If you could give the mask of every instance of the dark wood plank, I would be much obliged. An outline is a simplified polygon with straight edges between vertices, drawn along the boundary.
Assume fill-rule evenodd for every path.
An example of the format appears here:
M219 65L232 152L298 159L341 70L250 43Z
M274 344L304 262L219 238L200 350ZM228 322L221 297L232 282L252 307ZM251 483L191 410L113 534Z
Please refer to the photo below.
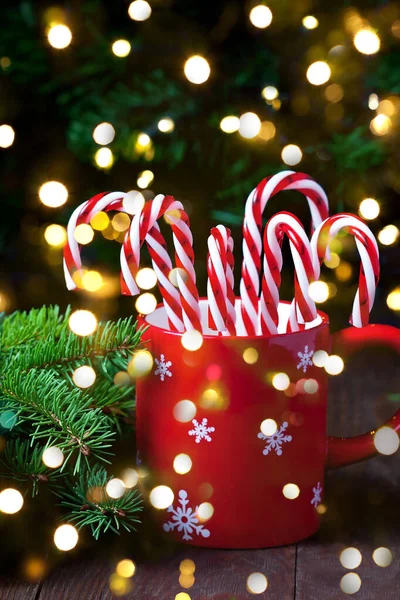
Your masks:
M0 577L0 596L1 600L37 600L40 586L39 583L30 584L16 579L9 579L4 577Z
M380 456L365 462L327 473L325 502L327 511L323 518L320 532L310 540L298 544L296 571L296 600L312 600L349 598L340 589L340 579L349 571L342 566L339 559L341 551L346 547L351 546L358 548L362 555L362 563L355 571L362 580L360 591L354 596L361 600L398 600L400 575L400 528L398 515L400 490L400 454L388 457ZM341 376L332 380L329 414L329 432L333 435L353 435L375 428L394 413L399 404L389 399L389 393L398 391L400 382L400 358L389 352L384 351L377 353L376 349L361 354L354 358ZM373 549L381 546L387 547L393 552L393 563L386 568L377 567L372 558Z

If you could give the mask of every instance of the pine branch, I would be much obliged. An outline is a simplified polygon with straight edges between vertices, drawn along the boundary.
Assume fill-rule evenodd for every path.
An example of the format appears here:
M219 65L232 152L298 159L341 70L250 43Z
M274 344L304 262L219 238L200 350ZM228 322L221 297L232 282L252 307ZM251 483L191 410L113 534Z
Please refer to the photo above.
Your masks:
M47 438L49 445L57 445L65 452L65 459L62 470L73 455L77 453L75 461L74 473L79 472L81 466L82 456L87 464L89 455L108 463L106 456L112 454L107 451L115 437L110 419L98 409L92 409L93 399L79 389L71 390L68 382L62 379L53 371L40 371L34 370L24 373L17 369L9 368L2 379L0 400L4 400L9 409L14 409L21 420L30 420L33 430L31 436L32 440Z
M142 509L141 499L137 490L127 490L121 498L117 499L110 498L105 491L107 483L114 477L108 476L104 467L96 466L90 471L86 470L82 472L77 482L67 491L55 488L55 492L62 498L61 505L69 508L70 514L66 520L73 523L80 529L85 526L89 526L94 537L98 539L100 534L110 530L119 534L122 528L129 532L136 531L135 525L141 521L136 516Z

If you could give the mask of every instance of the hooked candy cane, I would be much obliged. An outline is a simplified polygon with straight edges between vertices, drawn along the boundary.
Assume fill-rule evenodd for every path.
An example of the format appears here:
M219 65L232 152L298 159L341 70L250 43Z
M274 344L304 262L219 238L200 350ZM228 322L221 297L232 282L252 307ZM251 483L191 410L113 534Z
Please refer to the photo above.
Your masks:
M261 232L262 226L262 214L270 198L280 191L287 190L296 190L305 195L310 209L312 220L312 230L316 229L321 222L328 217L329 213L328 199L322 187L306 174L292 171L283 171L262 181L249 195L246 202L243 226L243 252L242 275L240 286L242 321L247 335L256 335L259 321L259 301L262 242Z
M222 225L219 225L211 229L211 233L208 239L208 246L209 252L207 262L208 279L207 284L209 323L210 328L226 335L235 335L236 331L235 324L236 320L233 270L234 261L233 252L233 241L230 230Z

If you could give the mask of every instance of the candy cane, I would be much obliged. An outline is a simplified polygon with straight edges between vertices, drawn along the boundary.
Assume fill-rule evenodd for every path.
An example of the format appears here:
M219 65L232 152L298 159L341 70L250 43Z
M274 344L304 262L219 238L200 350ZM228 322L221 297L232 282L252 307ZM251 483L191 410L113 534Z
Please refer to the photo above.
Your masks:
M317 316L316 306L309 294L308 289L311 281L315 280L315 271L310 243L301 223L295 216L287 212L279 212L268 221L264 231L264 252L262 290L260 302L261 335L273 335L278 333L278 321L279 289L281 281L281 272L283 263L281 245L285 233L288 237L295 268L295 300L291 307L291 318L296 315L297 306L305 322L314 320Z
M359 279L359 285L353 303L352 311L349 322L359 328L366 326L369 321L369 314L373 306L377 284L379 280L380 271L378 246L375 238L368 226L359 217L346 213L340 213L327 219L317 228L312 237L311 241L314 268L318 279L320 272L320 266L324 258L327 247L332 239L344 228L348 228L350 233L354 236L357 248L361 259Z
M166 196L159 194L152 200L146 203L142 210L135 215L125 239L121 252L122 294L135 295L139 292L135 279L140 262L140 249L145 240L148 241L157 274L163 273L167 271L165 255L154 239L154 227L161 216L166 215L172 227L176 263L177 267L185 272L186 278L182 277L179 270L177 277L184 324L187 330L194 329L201 331L201 324L199 298L196 286L196 278L194 268L193 238L190 229L190 222L181 202L176 201L172 196ZM166 276L163 282L167 286Z
M279 191L288 190L296 190L305 195L310 209L312 220L312 230L316 229L323 220L328 217L329 211L328 200L323 188L307 175L290 171L284 171L262 181L250 194L246 202L243 229L243 253L242 276L240 284L241 308L244 327L248 335L256 335L259 319L259 297L262 244L261 230L262 226L262 214L269 199Z
M69 221L67 229L67 243L64 249L64 273L68 289L76 289L76 285L72 277L73 270L81 271L82 267L80 252L80 246L74 236L76 227L82 223L89 223L94 215L101 211L113 211L128 212L122 204L126 194L122 192L111 192L98 194L75 209ZM172 330L183 332L184 328L181 311L179 292L168 278L170 272L172 268L172 263L167 251L165 241L160 231L157 222L146 240L152 260L153 267L157 275L158 281L169 323ZM126 263L125 250L121 247L121 262ZM136 293L140 292L135 281ZM159 256L162 261L157 261Z
M209 323L209 327L227 335L236 335L235 323L236 319L235 304L233 268L234 263L233 252L233 241L230 230L222 225L212 228L208 241L208 245L209 253L207 261L208 278L207 285Z

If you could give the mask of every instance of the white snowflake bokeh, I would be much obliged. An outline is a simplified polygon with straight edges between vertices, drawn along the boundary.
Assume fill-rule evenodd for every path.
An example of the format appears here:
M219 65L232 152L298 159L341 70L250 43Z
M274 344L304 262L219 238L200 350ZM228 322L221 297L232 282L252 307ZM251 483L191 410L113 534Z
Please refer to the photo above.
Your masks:
M210 443L213 440L209 434L215 432L215 427L208 427L208 418L203 418L201 424L195 419L191 420L194 428L187 433L191 436L195 436L195 442L200 443L203 439Z
M263 455L267 455L274 450L276 452L277 456L281 456L283 452L282 448L283 444L288 443L292 441L292 436L286 434L286 430L288 426L288 422L286 420L277 431L272 435L268 436L261 432L259 432L257 437L266 441L266 445L263 451Z
M311 504L316 508L321 503L322 499L322 487L320 482L317 482L317 483L316 487L313 487L313 497L311 501Z
M154 373L157 377L159 375L160 379L162 382L164 381L166 376L171 377L172 373L169 369L172 365L172 361L166 361L165 358L164 354L160 354L160 359L154 358L157 368Z
M297 369L302 369L304 374L306 372L309 366L313 366L313 363L311 359L314 353L314 351L309 349L308 345L305 345L304 350L303 352L298 352L298 356L300 360L298 364L297 365Z
M200 524L196 516L198 508L196 505L195 509L188 507L189 501L187 492L184 490L180 490L178 494L179 498L179 505L175 509L173 505L168 507L167 511L172 514L171 520L170 520L163 524L164 531L168 532L176 530L181 533L183 532L182 540L189 541L193 539L193 533L200 535L205 538L210 537L210 531Z

